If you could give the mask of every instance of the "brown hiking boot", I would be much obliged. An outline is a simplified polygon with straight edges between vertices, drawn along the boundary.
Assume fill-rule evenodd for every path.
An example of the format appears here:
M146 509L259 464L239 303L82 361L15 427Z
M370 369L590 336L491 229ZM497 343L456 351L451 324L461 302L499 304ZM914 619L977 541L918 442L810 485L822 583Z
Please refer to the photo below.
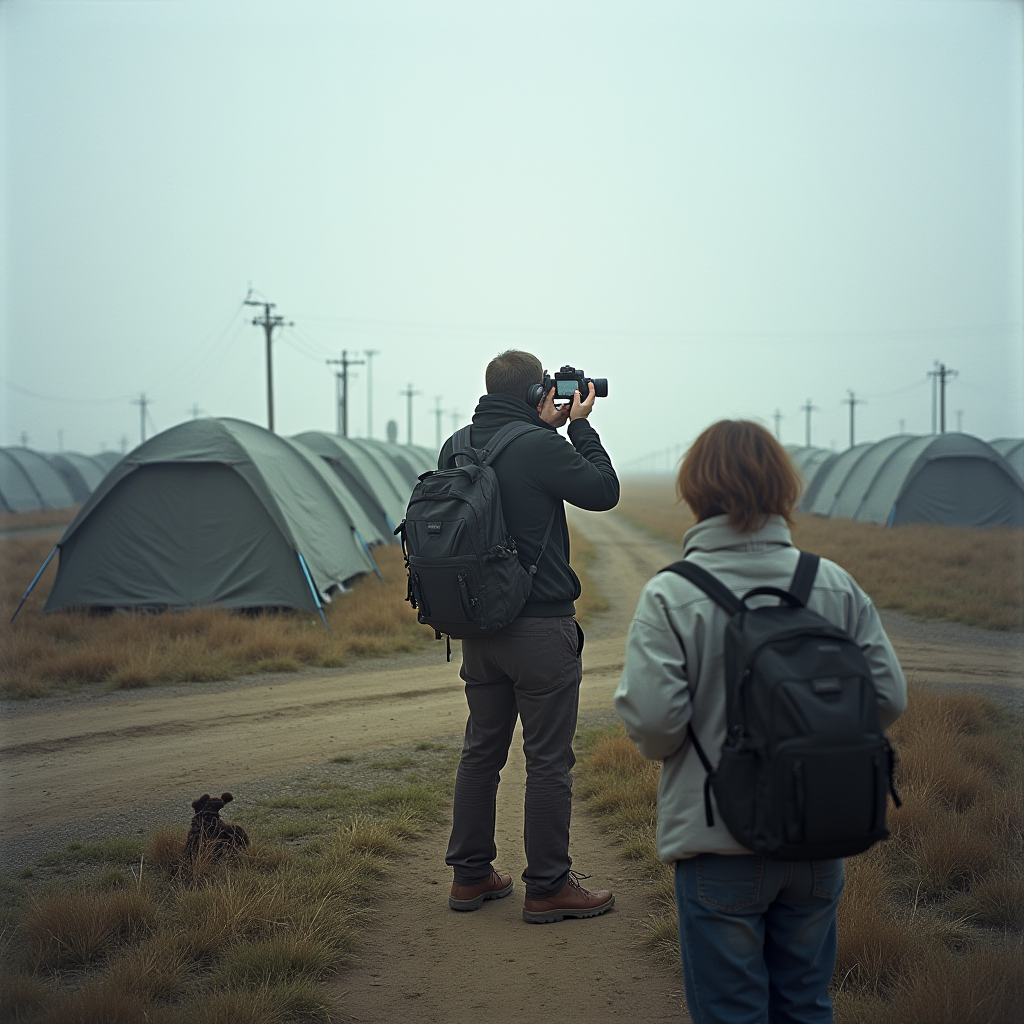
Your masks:
M581 887L580 880L590 877L571 872L565 885L558 893L543 899L534 899L526 898L522 918L528 923L550 923L560 921L567 917L578 918L586 918L600 915L611 909L615 901L614 893L607 890L589 891Z
M482 882L471 885L461 885L453 882L449 899L449 906L452 910L461 911L472 911L480 908L485 900L504 898L511 893L513 886L512 876L504 875L492 870L491 876Z

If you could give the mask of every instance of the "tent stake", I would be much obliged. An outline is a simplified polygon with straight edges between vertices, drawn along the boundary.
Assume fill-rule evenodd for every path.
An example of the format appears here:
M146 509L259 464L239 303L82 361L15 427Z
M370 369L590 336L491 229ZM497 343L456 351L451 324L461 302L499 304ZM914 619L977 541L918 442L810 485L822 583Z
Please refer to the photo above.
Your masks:
M297 552L298 558L306 579L307 583L314 598L316 606L325 627L329 631L329 626L326 619L318 593L314 585L305 560L301 552Z
M13 623L34 587L54 556L58 549L58 545L55 545L29 585L20 602L10 620L10 623Z

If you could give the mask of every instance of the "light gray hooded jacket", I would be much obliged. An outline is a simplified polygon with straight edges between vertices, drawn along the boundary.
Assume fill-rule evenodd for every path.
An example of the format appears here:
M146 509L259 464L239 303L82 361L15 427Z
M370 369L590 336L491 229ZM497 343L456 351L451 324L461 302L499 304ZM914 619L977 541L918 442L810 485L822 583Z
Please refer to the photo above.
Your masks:
M728 614L690 582L673 573L660 573L645 586L629 631L623 677L613 699L628 733L646 759L663 761L658 797L658 853L666 863L704 853L741 854L750 853L731 836L716 809L714 827L706 825L703 800L705 771L686 734L689 722L711 763L716 765L726 733L724 634ZM789 587L799 555L782 516L770 516L762 529L747 533L737 531L723 515L710 518L690 529L684 537L684 557L714 574L739 597L758 586ZM874 675L882 728L890 726L906 707L906 680L873 603L844 569L822 558L808 607L845 630L860 644ZM777 603L777 598L752 598L754 603Z

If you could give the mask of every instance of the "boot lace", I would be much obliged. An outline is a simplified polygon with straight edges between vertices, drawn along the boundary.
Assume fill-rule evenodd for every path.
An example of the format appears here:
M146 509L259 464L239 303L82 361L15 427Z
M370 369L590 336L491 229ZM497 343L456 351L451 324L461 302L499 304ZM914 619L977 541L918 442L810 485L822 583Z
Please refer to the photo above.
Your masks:
M568 882L571 886L584 893L589 892L580 884L583 880L590 879L590 875L574 871L570 869L569 873Z

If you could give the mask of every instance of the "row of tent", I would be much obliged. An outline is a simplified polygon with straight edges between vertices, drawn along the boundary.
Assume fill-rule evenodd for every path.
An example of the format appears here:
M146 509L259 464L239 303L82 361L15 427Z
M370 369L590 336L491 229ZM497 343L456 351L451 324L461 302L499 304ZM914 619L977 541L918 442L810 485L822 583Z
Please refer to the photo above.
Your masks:
M71 508L84 502L110 469L121 459L121 454L109 451L90 456L74 452L47 454L23 447L0 448L0 512L17 513L42 510Z
M987 442L962 432L933 435L897 435L878 441L857 445L840 453L813 447L788 447L789 454L803 477L804 485L799 508L824 517L836 517L891 526L919 522L968 527L1024 526L1024 440L1008 438Z
M436 454L424 448L310 432L286 439L250 422L228 418L191 419L157 435L119 459L96 484L53 551L60 554L56 576L45 610L75 607L100 609L188 607L215 604L230 608L295 608L322 612L321 605L358 576L376 571L372 548L391 542L419 474L436 467Z

